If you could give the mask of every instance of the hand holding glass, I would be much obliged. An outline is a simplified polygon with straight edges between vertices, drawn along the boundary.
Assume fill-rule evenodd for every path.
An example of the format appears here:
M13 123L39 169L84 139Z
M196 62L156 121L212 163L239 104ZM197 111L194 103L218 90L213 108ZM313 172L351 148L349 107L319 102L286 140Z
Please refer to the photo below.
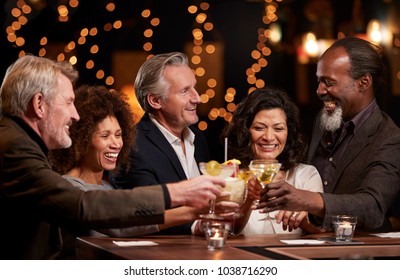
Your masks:
M249 168L251 172L257 179L260 183L262 188L265 188L266 185L272 182L275 177L278 173L280 171L281 165L277 160L259 159L255 159L250 162ZM260 220L267 220L271 221L270 217L268 212L266 218ZM274 225L271 223L272 229L275 234L275 232ZM259 200L254 203L259 204Z
M250 162L249 168L251 172L257 179L260 183L262 188L265 188L266 185L272 182L275 177L278 173L281 167L281 163L280 163L276 160L259 159L255 159Z
M235 168L237 168L233 165L222 165L214 161L209 162L207 163L203 162L202 161L199 165L201 173L213 176L216 176L220 178L225 179L229 177L235 172ZM215 200L212 200L211 203L210 209L208 214L204 214L198 215L201 217L199 218L214 220L222 220L226 219L222 216L216 214L215 211Z

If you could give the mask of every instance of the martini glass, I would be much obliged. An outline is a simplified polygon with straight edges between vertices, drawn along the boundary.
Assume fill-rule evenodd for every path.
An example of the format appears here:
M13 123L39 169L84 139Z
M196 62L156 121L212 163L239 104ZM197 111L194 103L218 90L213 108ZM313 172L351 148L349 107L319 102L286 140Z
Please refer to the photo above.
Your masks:
M255 176L260 183L262 188L264 189L267 184L271 183L280 170L282 164L277 161L278 160L259 159L255 159L250 162L249 169L251 173ZM270 220L269 214L270 213L267 213L267 217L260 220ZM272 221L270 221L272 228L274 234L275 230L273 226ZM256 204L260 203L256 200Z
M251 160L249 167L250 172L255 176L260 183L263 189L264 189L267 184L271 183L280 170L282 164L275 160L261 159Z
M218 177L224 179L228 178L235 172L236 168L234 165L227 165L219 164L219 163L215 161L211 161L207 163L203 162L199 163L199 167L202 174L204 174ZM225 220L226 218L215 213L215 200L211 200L211 203L209 211L207 214L200 214L199 217L203 219L214 220Z

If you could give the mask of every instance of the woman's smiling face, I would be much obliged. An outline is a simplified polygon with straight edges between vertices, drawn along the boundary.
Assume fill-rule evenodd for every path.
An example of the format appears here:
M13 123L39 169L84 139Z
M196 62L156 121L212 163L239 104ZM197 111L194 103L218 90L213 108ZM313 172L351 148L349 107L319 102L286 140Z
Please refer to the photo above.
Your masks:
M249 130L250 134L251 143L250 143L254 158L267 159L276 159L282 152L286 144L288 133L286 113L280 108L276 108L272 109L265 109L258 112L255 116Z
M113 116L108 116L98 124L97 129L94 133L92 139L92 143L86 155L84 160L86 165L92 166L92 170L96 171L105 170L111 170L115 169L119 152L122 148L123 144L122 134L122 130L117 119Z

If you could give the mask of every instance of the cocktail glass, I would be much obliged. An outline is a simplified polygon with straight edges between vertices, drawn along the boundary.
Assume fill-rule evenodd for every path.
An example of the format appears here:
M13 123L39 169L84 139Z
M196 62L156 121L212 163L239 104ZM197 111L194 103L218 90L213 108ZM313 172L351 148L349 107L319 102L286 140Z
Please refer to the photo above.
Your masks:
M249 169L251 173L255 176L260 183L261 187L264 189L267 184L271 183L280 170L282 164L277 161L278 160L264 159L255 159L250 162ZM261 220L270 220L269 213L266 213L267 217ZM275 232L272 222L271 221L271 224L274 234ZM260 203L256 200L256 204Z
M211 166L209 163L201 162L200 164L199 162L199 167L202 174L208 174L206 175L216 176L223 179L229 178L235 171L236 170L234 165L215 164ZM214 220L225 220L226 218L215 213L215 200L212 200L211 203L209 211L207 214L200 214L199 217L203 219Z
M247 190L247 181L250 175L250 171L241 169L235 175L235 177L230 177L225 179L226 183L225 190L231 195L218 198L219 201L230 201L239 204L240 208L246 200ZM230 232L230 236L236 236L235 229L235 223L236 219L241 217L244 215L239 210L229 217L229 219L232 219L232 224Z

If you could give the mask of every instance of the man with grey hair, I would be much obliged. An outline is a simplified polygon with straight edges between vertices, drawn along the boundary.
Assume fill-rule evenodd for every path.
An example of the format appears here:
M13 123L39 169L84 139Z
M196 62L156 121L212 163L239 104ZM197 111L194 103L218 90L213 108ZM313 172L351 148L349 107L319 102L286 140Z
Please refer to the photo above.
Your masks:
M208 147L205 138L201 132L193 126L199 119L196 112L197 107L200 102L200 97L195 87L197 82L194 74L188 63L187 56L180 52L173 52L156 55L144 62L140 68L135 80L135 91L138 100L145 113L137 125L138 134L137 139L137 147L132 147L130 167L127 173L117 175L112 179L114 184L123 188L129 188L133 185L138 186L173 182L199 176L198 163L209 161ZM161 231L165 234L191 234L191 223Z
M0 259L50 259L72 257L63 255L63 242L60 232L60 227L110 228L149 224L159 224L164 222L164 210L180 205L202 208L207 206L210 199L214 199L222 192L213 184L224 184L224 180L219 180L211 176L202 176L179 182L129 190L93 191L83 191L73 186L59 174L52 170L47 158L47 152L51 149L67 148L72 144L69 135L69 126L80 119L74 104L75 97L72 82L77 79L78 74L69 63L56 62L49 59L27 55L20 58L7 69L0 91L1 103L0 136L0 217L2 228L0 232Z

